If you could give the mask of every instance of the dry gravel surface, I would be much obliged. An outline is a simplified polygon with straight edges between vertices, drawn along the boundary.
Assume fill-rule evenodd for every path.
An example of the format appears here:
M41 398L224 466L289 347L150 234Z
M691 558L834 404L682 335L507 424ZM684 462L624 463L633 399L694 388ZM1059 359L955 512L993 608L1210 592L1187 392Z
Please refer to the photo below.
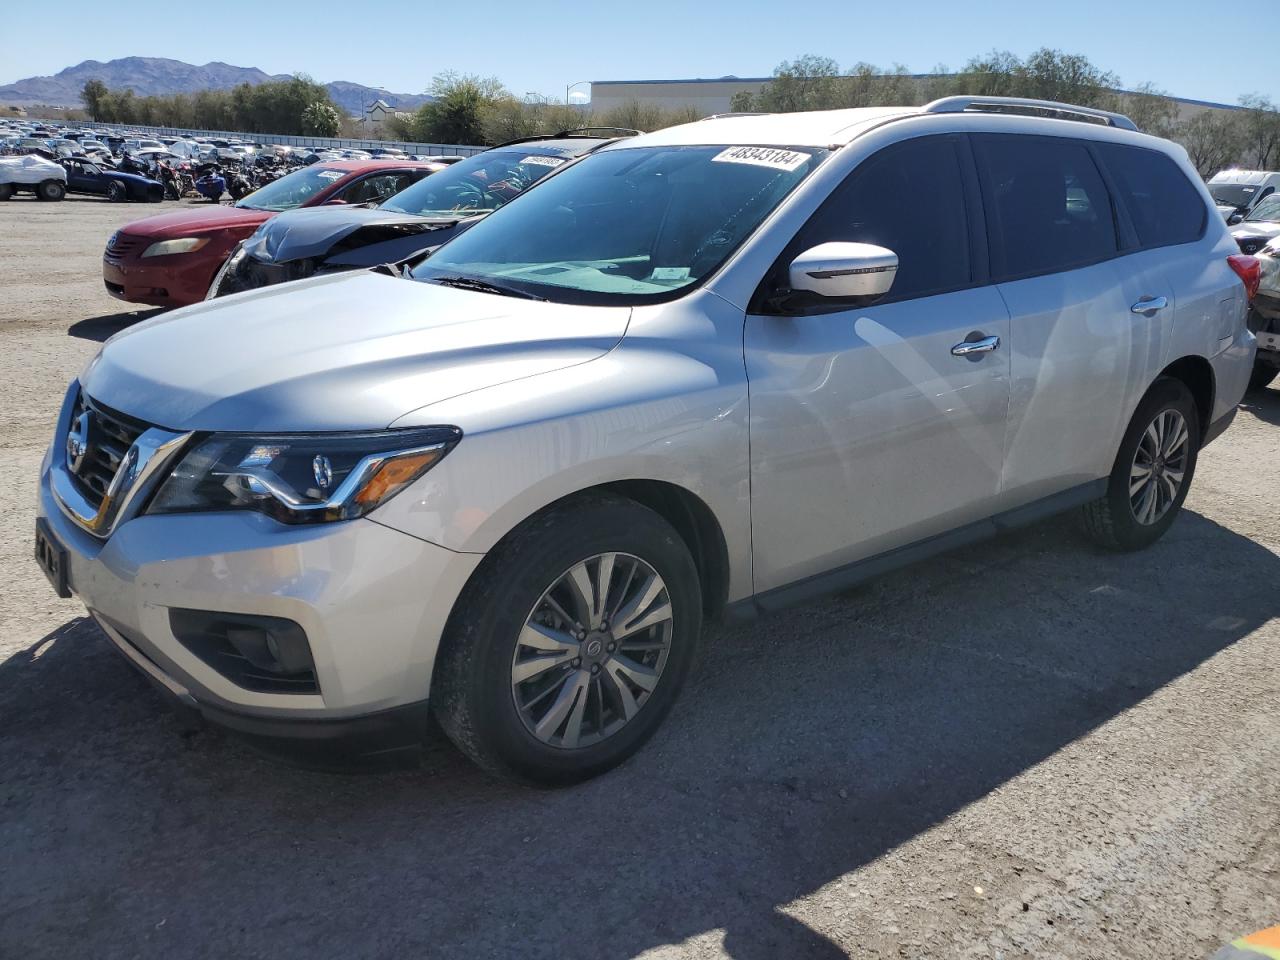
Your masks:
M0 204L0 583L0 957L671 958L930 957L1205 958L1227 939L1280 920L1280 391L1249 399L1232 429L1204 454L1186 510L1163 542L1138 556L1098 552L1063 519L951 555L823 602L711 635L697 673L664 729L636 760L595 783L551 793L490 781L444 742L433 743L422 770L366 775L320 773L270 762L215 729L186 729L70 601L57 600L30 558L38 464L64 387L108 334L138 318L103 292L98 257L111 229L157 208L74 199L47 205L23 198Z

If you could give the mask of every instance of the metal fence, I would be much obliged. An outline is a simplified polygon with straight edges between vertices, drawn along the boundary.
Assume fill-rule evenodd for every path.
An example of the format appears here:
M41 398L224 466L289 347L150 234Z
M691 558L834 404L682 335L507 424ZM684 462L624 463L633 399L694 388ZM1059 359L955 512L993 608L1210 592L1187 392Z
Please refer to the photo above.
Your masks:
M84 121L70 124L79 127L120 131L134 131L154 136L181 136L211 139L234 139L315 149L325 148L346 149L396 148L411 154L468 156L481 152L487 148L475 145L414 143L397 141L296 136L226 131L196 130L183 128L95 123Z

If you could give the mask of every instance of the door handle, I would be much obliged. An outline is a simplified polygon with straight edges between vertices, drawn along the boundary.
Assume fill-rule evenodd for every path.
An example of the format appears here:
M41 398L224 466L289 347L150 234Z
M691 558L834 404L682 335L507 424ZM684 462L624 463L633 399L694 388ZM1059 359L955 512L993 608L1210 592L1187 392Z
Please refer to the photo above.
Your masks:
M959 357L967 357L995 351L1000 345L1000 336L988 336L975 340L966 340L951 347L951 355Z
M1131 313L1146 316L1152 316L1157 312L1167 307L1168 303L1167 297L1162 296L1157 297L1143 297L1136 303L1131 306Z

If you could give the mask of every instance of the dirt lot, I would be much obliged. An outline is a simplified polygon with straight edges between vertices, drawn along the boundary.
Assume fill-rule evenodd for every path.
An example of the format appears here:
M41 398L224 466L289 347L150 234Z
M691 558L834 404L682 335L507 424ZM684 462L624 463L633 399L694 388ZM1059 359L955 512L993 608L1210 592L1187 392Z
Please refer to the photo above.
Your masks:
M102 291L98 256L111 229L157 208L16 200L0 205L0 482L0 801L0 957L458 957L657 958L935 957L1203 958L1228 939L1280 920L1280 391L1247 403L1232 430L1206 452L1183 518L1157 547L1133 557L1098 553L1061 520L882 579L848 595L711 637L699 671L664 730L634 762L588 786L555 793L490 782L441 742L422 771L353 777L303 771L264 760L215 730L186 731L71 602L56 599L30 558L37 469L63 389L108 333L134 319Z

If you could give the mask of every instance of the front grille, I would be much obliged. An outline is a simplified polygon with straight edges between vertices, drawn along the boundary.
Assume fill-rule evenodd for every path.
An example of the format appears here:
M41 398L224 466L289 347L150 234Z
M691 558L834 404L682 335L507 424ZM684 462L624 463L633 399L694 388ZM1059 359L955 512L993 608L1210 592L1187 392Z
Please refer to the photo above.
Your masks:
M73 407L69 431L83 439L86 448L77 465L72 457L68 454L67 466L82 494L86 496L95 508L99 507L128 450L147 427L147 425L94 403L82 392Z
M119 261L136 252L147 242L145 238L134 236L117 230L109 239L104 255L105 259L113 261Z

